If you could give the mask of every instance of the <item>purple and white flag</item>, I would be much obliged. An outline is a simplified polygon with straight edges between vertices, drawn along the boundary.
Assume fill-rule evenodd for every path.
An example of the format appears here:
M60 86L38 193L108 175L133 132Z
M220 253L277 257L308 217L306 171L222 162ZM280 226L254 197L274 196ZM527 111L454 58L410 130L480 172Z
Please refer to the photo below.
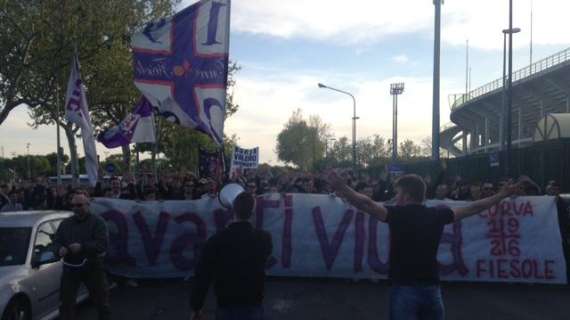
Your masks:
M65 104L65 113L67 121L75 124L81 128L81 134L83 142L85 157L85 165L89 181L92 186L95 186L98 176L98 165L96 147L92 125L85 93L85 88L81 79L80 70L80 65L77 56L74 56L70 73L67 90Z
M103 144L108 148L115 148L133 143L153 143L156 141L155 136L153 110L153 108L149 101L143 96L136 105L132 113L128 114L126 118L117 126L108 129L100 133L97 140Z
M202 0L180 11L172 17L148 24L141 32L134 35L132 42L134 65L135 85L154 106L158 106L160 114L175 123L204 132L220 145L223 140L223 133L228 65L230 22L230 0Z

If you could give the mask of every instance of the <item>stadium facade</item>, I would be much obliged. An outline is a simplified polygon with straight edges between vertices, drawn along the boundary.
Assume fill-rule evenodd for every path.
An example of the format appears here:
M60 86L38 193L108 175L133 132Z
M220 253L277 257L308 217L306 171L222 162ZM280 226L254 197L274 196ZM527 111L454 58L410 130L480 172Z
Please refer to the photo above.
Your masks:
M554 140L565 137L566 132L570 131L570 48L564 50L517 71L513 72L513 79L512 142L514 149L529 146L545 140ZM495 153L504 149L503 145L506 132L504 117L504 100L503 79L501 78L467 93L452 95L450 99L451 109L451 123L444 126L440 134L441 142L441 147L456 157L478 154Z

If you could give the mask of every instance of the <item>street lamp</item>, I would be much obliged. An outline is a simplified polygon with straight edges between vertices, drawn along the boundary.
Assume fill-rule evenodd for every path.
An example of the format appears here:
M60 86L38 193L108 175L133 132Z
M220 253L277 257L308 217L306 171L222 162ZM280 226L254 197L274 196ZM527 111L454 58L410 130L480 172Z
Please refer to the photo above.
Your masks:
M317 83L319 88L329 89L349 96L352 98L353 102L352 135L352 152L353 168L356 168L356 120L359 119L356 115L356 99L351 93L325 85L321 83Z
M511 168L512 137L512 70L512 57L513 35L517 29L513 29L513 1L509 0L509 28L505 34L509 33L509 50L508 73L507 89L506 98L506 104L507 108L506 113L506 118L507 124L506 128L507 132L506 139L505 174L507 176L512 175ZM517 30L520 32L520 29Z
M31 180L31 175L30 158L30 151L29 153L30 145L32 144L28 143L26 144L27 152L27 168L28 180Z
M392 161L395 162L397 161L397 146L398 148L397 140L398 142L397 133L397 126L398 120L397 122L398 108L398 96L404 92L404 83L394 83L390 85L390 93L393 97L393 125L392 148Z
M505 150L505 144L506 136L505 138L506 119L507 108L506 105L506 86L507 76L506 72L507 58L506 53L507 55L507 34L512 34L521 32L521 28L516 28L512 29L507 29L501 30L504 36L503 57L503 90L502 95L503 117L503 122L501 125L501 150Z

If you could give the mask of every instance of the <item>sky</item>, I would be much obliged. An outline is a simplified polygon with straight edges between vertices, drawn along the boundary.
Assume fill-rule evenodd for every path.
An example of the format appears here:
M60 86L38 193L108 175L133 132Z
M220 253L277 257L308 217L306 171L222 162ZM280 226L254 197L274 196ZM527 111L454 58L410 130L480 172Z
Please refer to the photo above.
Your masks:
M399 98L399 141L410 139L419 143L423 138L431 136L434 7L432 0L350 0L234 0L232 4L230 58L242 67L236 77L237 83L234 89L235 100L240 106L239 111L225 122L225 134L237 134L239 145L245 148L260 146L260 161L276 165L276 137L294 111L300 108L306 117L317 115L330 125L331 133L337 138L351 135L352 102L348 96L317 87L318 82L353 93L357 101L357 137L361 138L377 134L389 139L392 133L392 98L389 93L390 82L405 82L405 91ZM502 77L503 37L501 30L508 27L508 0L447 0L442 7L441 85L441 126L449 122L449 95L465 92L466 44L468 39L471 73L471 90ZM570 20L566 16L570 9L570 2L561 0L541 0L533 2L533 60L537 61L570 47ZM30 143L30 154L43 154L55 151L55 127L29 128L27 110L23 107L12 113L0 129L0 147L6 157L26 153L26 143ZM531 0L514 0L514 26L523 30L514 37L514 70L524 67L530 63L530 24ZM102 159L120 149L109 150L98 144L98 151ZM192 4L196 0L184 0L179 8Z

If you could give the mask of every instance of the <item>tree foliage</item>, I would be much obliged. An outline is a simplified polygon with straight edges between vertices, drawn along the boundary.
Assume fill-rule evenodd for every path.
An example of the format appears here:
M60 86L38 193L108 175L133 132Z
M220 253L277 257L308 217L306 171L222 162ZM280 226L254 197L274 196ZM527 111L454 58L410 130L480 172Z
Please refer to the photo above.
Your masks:
M418 157L421 156L421 148L420 146L415 144L412 140L408 139L400 143L399 150L399 158L405 161L408 161Z
M0 65L0 124L13 109L21 105L29 106L34 126L61 124L68 141L73 166L78 167L77 152L75 142L77 130L64 120L63 110L63 102L72 58L76 51L82 66L82 77L88 89L87 95L94 124L98 128L120 121L138 98L139 94L132 83L132 59L129 45L131 35L151 20L171 14L178 0L111 0L107 1L67 0L34 0L24 1L0 0Z
M47 156L35 155L20 155L10 159L4 158L0 158L0 181L7 181L13 178L20 179L32 179L36 177L49 176L53 175L55 172L55 167L51 166L50 162Z
M277 150L278 158L285 163L292 164L303 170L307 170L314 166L318 161L324 158L326 145L327 141L330 136L330 130L328 125L323 123L321 119L317 116L313 116L309 117L308 121L304 119L301 110L297 109L292 115L277 138Z

